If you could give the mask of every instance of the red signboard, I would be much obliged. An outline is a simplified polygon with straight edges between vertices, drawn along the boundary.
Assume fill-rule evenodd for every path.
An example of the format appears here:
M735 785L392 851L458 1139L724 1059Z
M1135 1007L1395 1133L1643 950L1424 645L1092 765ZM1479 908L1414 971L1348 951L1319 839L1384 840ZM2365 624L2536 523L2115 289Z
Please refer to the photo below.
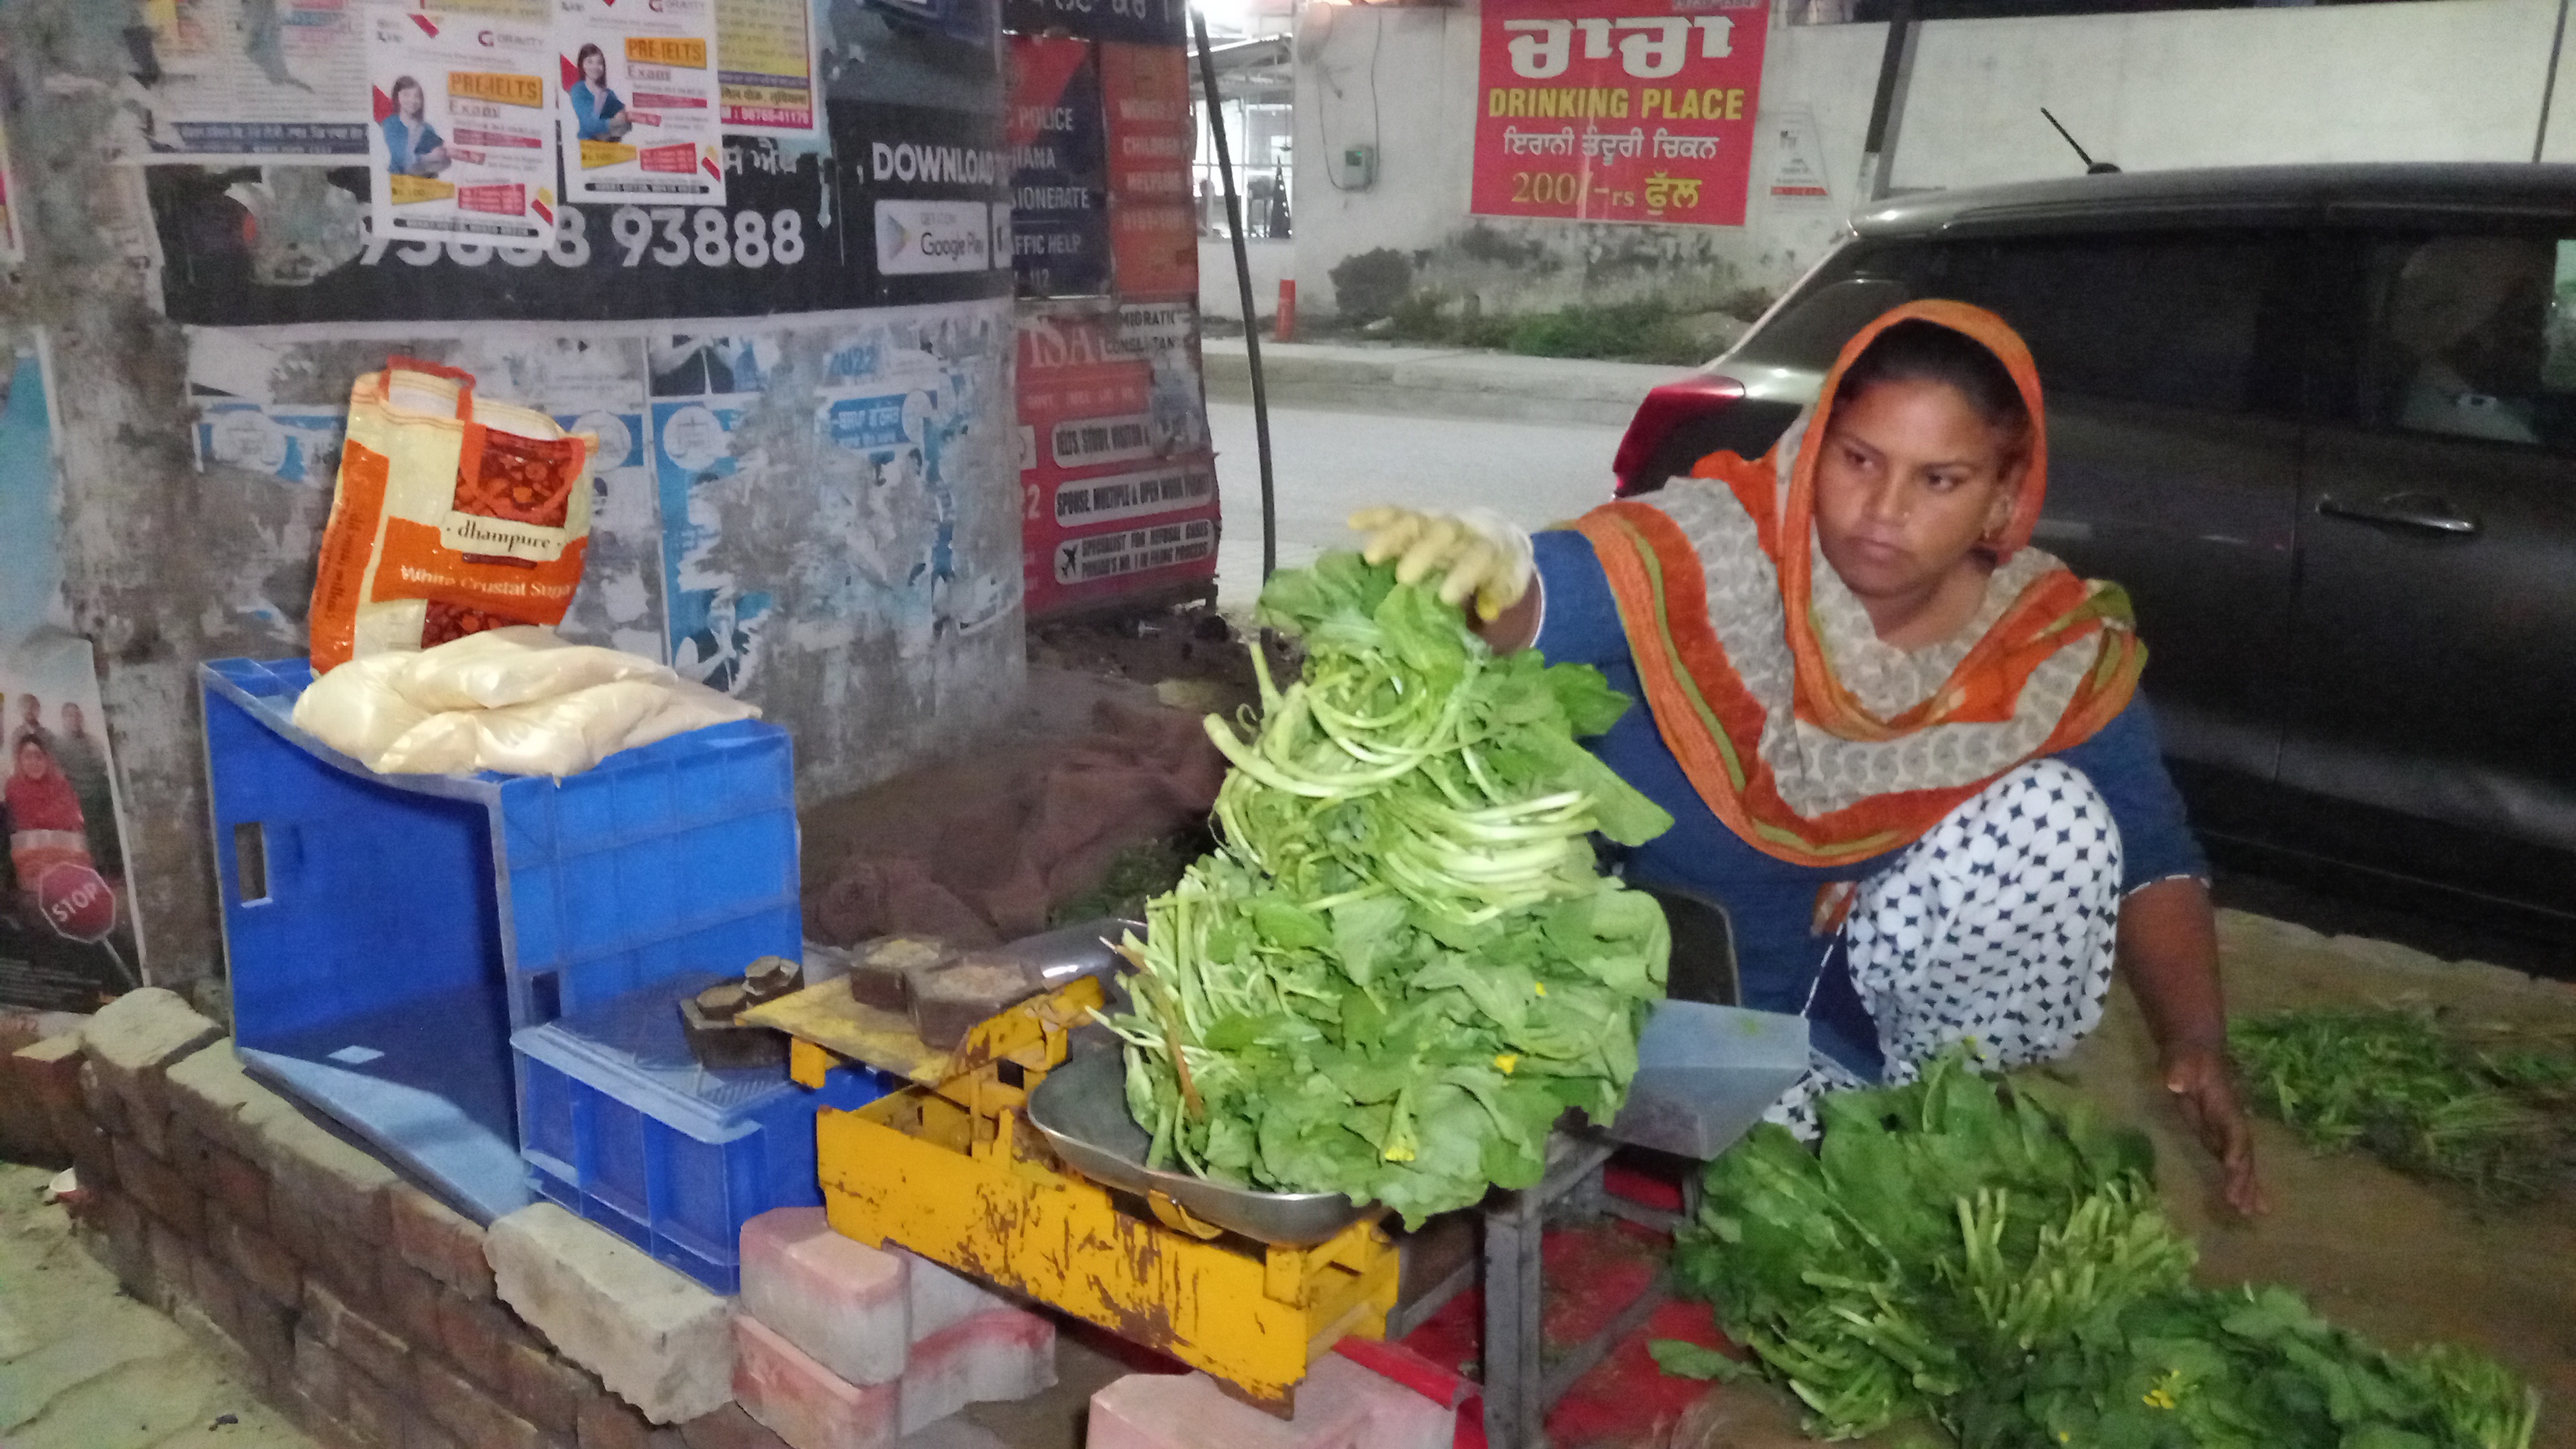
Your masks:
M1487 0L1483 20L1471 211L1481 214L1615 221L1741 225L1745 217L1767 14L1761 3L1723 8L1664 0Z
M1099 59L1108 148L1111 242L1116 293L1125 298L1196 297L1198 288L1196 214L1190 168L1195 131L1191 108L1187 51L1173 47L1102 43Z
M1200 381L1196 309L1189 303L1028 302L1021 306L1017 371L1027 609L1032 617L1075 611L1139 595L1184 592L1213 583L1219 509Z

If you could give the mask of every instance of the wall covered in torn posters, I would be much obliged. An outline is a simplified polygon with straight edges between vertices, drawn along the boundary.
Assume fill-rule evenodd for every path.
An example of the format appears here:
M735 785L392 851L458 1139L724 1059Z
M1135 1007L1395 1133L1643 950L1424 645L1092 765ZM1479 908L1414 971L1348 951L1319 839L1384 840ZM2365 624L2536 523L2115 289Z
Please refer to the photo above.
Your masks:
M530 404L602 437L590 562L563 632L653 657L754 703L796 735L800 791L809 800L879 779L994 720L1017 698L1024 660L1008 245L967 260L905 258L878 234L887 207L928 236L1004 181L903 188L847 157L858 126L976 152L1000 123L985 5L966 0L907 30L851 0L816 0L808 132L728 138L729 209L670 219L630 208L563 206L551 247L370 247L365 169L321 155L170 155L169 116L220 113L200 82L184 109L154 104L175 81L132 36L145 8L96 0L15 0L0 9L0 104L13 161L7 202L27 255L0 293L0 325L44 338L53 373L61 624L92 642L125 805L132 898L149 943L145 974L180 988L219 979L221 949L208 844L195 671L208 658L297 656L351 380L398 352L473 370L483 395ZM289 126L276 146L340 146Z

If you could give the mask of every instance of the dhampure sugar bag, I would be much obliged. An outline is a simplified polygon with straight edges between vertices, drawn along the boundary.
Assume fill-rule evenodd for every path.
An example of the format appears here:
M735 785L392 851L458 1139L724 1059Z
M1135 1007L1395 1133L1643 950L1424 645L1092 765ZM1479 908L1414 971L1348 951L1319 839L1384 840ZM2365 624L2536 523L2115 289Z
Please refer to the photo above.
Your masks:
M311 661L318 674L358 656L426 648L499 626L560 623L580 582L591 512L593 435L568 433L542 412L475 396L474 377L465 371L397 356L354 383L334 502L325 533L310 615Z

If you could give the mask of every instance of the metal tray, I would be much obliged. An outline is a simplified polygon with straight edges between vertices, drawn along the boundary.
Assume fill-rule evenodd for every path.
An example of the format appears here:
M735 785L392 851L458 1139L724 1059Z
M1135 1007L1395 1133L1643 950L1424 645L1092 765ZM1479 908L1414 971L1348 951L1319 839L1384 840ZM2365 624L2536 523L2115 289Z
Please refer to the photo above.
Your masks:
M1154 1169L1145 1165L1152 1138L1129 1115L1124 1098L1124 1055L1111 1043L1085 1043L1037 1087L1028 1100L1028 1118L1067 1164L1098 1183L1140 1195L1157 1190L1204 1221L1265 1243L1304 1246L1321 1244L1370 1211L1338 1193L1272 1193L1232 1187L1181 1171Z

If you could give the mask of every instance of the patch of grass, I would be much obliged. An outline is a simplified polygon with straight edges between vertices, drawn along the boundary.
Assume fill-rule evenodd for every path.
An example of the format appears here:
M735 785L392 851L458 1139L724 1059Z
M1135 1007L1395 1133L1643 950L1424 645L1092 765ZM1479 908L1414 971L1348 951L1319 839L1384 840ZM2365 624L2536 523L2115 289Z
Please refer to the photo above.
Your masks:
M1513 352L1548 357L1628 360L1688 365L1702 360L1703 349L1662 302L1635 302L1600 305L1580 305L1553 312L1529 314L1519 319L1510 334L1508 346Z
M2565 1179L2576 1134L2576 1051L2559 1045L2501 1042L2484 1047L2424 1009L2323 1008L2236 1018L2229 1035L2256 1108L2289 1124L2319 1151L2366 1150L2404 1173L2462 1183L2483 1198L2506 1203L2531 1201Z
M1049 927L1061 927L1105 916L1142 920L1146 901L1176 887L1188 865L1213 844L1198 831L1189 835L1161 839L1128 848L1115 856L1101 884L1091 891L1062 902L1049 913Z

